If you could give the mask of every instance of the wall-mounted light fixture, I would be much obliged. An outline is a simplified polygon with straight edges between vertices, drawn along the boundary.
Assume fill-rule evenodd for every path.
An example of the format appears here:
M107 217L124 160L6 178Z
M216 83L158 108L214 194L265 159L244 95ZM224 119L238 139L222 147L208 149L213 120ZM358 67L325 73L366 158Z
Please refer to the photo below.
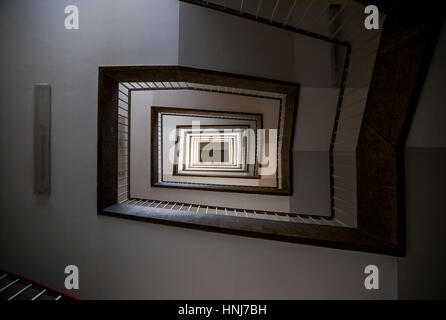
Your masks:
M34 192L38 194L50 194L50 153L51 115L51 85L44 83L34 84Z

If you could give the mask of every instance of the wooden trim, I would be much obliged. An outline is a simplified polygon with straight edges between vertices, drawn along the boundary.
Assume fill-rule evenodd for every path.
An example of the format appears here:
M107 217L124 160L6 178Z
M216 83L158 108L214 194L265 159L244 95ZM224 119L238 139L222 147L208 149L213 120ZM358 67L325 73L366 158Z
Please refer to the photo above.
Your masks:
M118 83L111 77L102 72L99 72L98 88L98 155L97 178L98 182L97 189L97 200L98 210L101 210L117 202L117 178L118 156L117 148L118 130Z
M444 9L425 6L405 2L392 11L386 20L383 29L359 137L357 149L357 178L358 228L363 234L367 234L383 244L395 249L401 256L405 250L404 227L404 162L403 151L411 121L417 105L437 39L444 22Z
M236 115L241 117L239 118L234 117L234 120L242 120L241 116L244 115L254 116L249 121L256 121L256 132L263 127L263 115L261 114L234 112L218 112L206 110L187 109L168 107L161 107L153 106L151 116L153 118L157 119L160 112L173 114L177 113L186 114L199 117L201 116L218 117L224 117L224 115L232 116ZM256 158L256 163L254 169L254 175L249 176L223 175L215 173L207 175L201 174L182 174L178 173L178 165L173 163L173 176L211 177L236 178L251 179L255 179L259 178L257 166L257 157ZM153 126L151 129L151 143L153 144L159 138L157 126ZM233 125L220 125L214 126L204 125L200 125L200 128L214 128L233 127ZM155 154L151 153L151 159L152 163L157 163L159 153ZM156 172L156 176L152 175L159 183L163 183L162 178L158 177L158 172ZM186 125L180 125L175 128L192 128L192 126ZM247 169L239 172L248 172L251 165L247 164ZM257 155L257 139L255 140L255 154ZM248 128L248 126L236 126L240 128ZM185 110L188 112L183 112L180 110ZM182 171L185 171L184 166ZM198 182L196 185L200 185ZM245 157L247 157L246 153Z
M202 84L210 84L218 86L239 88L257 91L276 92L282 94L288 94L294 92L299 87L297 83L263 78L216 71L180 66L115 66L107 67L103 66L99 68L99 72L103 72L117 82L186 82Z
M202 214L182 212L183 213L174 213L167 210L149 207L127 205L125 204L116 204L105 209L101 214L112 216L172 226L176 226L235 235L297 243L351 250L357 250L391 255L395 255L398 252L393 248L381 245L381 243L353 228L347 228L276 221L210 214Z
M128 119L128 131L127 152L127 178L128 176L127 182L127 186L128 198L132 197L131 196L131 185L130 181L131 173L131 165L130 167L131 159L131 98L132 94L130 89L128 92Z

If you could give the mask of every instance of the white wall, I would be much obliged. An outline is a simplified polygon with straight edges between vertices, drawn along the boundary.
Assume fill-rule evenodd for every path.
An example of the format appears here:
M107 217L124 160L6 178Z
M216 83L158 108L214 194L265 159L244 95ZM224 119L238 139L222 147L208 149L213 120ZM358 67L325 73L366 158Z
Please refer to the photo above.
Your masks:
M64 3L60 1L31 1L9 0L0 3L0 42L2 50L0 141L2 149L0 160L0 263L2 267L63 290L64 266L75 263L80 269L80 290L73 294L82 298L343 298L388 299L396 298L396 259L392 257L261 240L158 225L96 215L97 117L97 71L99 65L129 65L178 64L179 3L175 0L127 1L69 1L80 8L80 31L63 30ZM34 196L32 188L32 127L32 84L47 81L53 86L52 143L52 191L49 197ZM259 60L245 57L246 68L242 70L228 68L228 56L222 55L216 61L222 70L253 74L262 74L271 78L282 79L292 75L286 59L271 66L254 63ZM380 290L368 291L363 288L363 268L370 263L379 266L381 279ZM231 48L246 54L243 34L236 33L225 40L237 44ZM265 55L259 50L253 50L252 55ZM250 31L258 34L264 27L258 28Z

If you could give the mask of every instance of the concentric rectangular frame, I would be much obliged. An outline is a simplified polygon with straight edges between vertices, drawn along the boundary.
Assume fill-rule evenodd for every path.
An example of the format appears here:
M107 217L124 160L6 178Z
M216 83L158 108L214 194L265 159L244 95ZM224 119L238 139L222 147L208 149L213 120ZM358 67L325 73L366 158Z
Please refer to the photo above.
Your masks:
M223 170L211 170L212 173L211 176L216 177L232 177L234 176L220 175L216 174L216 172L224 171L249 172L249 166L247 158L248 156L247 151L245 151L245 157L244 161L237 165L237 164L232 165L226 171L222 165ZM241 128L247 128L247 126L240 126L222 125L224 126L218 125L220 126L200 126L200 128L206 128L204 129L215 128L219 128L219 130L230 127ZM178 168L178 163L174 163L173 176L195 176L194 174L188 174L180 173L180 170ZM258 178L256 167L257 167L257 164L254 164L254 175L249 177ZM194 172L190 169L186 169L183 161L181 172L189 171ZM177 126L177 130L187 128L192 128L192 126ZM175 154L179 154L178 148L181 144L177 142L175 146L176 149ZM200 168L205 168L205 166L195 166L191 165L191 168L196 168L198 172ZM247 147L246 139L244 139L243 144ZM203 174L197 174L196 176L203 176ZM243 162L245 167L242 166ZM257 151L257 145L255 149ZM241 176L245 179L246 177ZM257 144L257 141L254 142ZM178 132L177 135L178 138Z
M211 72L206 70L199 70L206 73L206 77L200 76L201 77L181 78L184 80L167 79L169 80L158 80L151 78L145 82L175 81L200 83L208 85L221 86L227 86L233 88L259 91L279 94L285 96L285 104L281 106L281 116L284 119L279 119L279 124L283 121L282 135L280 136L281 142L281 151L277 158L280 159L281 176L276 172L277 177L275 181L281 181L280 186L276 187L269 187L230 185L223 185L209 184L164 182L160 179L158 169L158 157L154 156L158 149L157 128L159 124L157 115L159 111L170 107L151 106L151 151L152 155L151 174L151 185L156 187L173 188L194 189L198 190L232 192L280 195L288 196L292 194L292 149L294 134L294 130L295 116L297 108L297 98L299 85L296 83L282 82L218 72ZM223 114L224 112L218 111L183 109L177 108L183 113L193 113L199 111L210 115L215 114ZM243 115L243 112L226 112L229 114L234 114ZM242 177L248 179L258 177Z
M257 130L262 129L263 127L263 115L256 113L231 112L223 111L214 111L198 109L191 109L171 107L152 106L151 113L152 123L156 122L157 116L158 113L173 114L193 116L204 117L225 117L229 116L235 120L244 120L247 116L251 117L250 121L256 121L256 138L257 140ZM157 126L151 126L151 140L152 145L157 145L157 141L159 140L159 136ZM242 177L244 179L259 179L259 164L256 162L254 170L255 175ZM159 169L158 161L158 157L153 153L154 149L151 147L151 160ZM177 163L173 163L173 176L184 176L186 175L178 173ZM220 176L213 173L212 177L219 177L228 178L227 176ZM206 128L215 127L215 126L202 125L201 128ZM157 170L158 175L152 174L152 186L153 177L160 178ZM256 141L256 149L255 153L257 156L258 148L258 142ZM232 127L232 125L219 125L219 127ZM177 126L177 128L188 127L190 126ZM236 176L231 178L241 178ZM172 181L167 184L172 185ZM156 167L152 167L152 170ZM205 175L199 175L202 177ZM179 151L176 150L175 153Z
M289 95L287 105L291 113L290 118L295 118L298 89L297 84L177 66L167 66L99 67L98 91L98 134L97 209L100 214L216 232L328 247L401 256L404 252L403 224L403 163L402 152L412 115L416 106L438 34L439 19L432 19L427 15L422 16L423 36L416 38L416 45L412 45L409 53L392 45L398 37L398 24L400 20L410 20L416 10L402 13L386 20L364 118L357 151L358 213L358 228L348 228L329 226L212 215L202 215L184 212L180 215L166 215L154 209L146 216L131 205L118 204L117 172L118 164L117 154L118 132L118 82L159 81L175 81L232 86L236 83L241 87L254 90L275 91ZM398 56L397 61L411 71L410 77L396 73L389 77L388 55ZM283 139L289 153L293 135L293 122L286 125L287 134ZM386 131L393 136L391 145L384 137L385 130L371 130L377 127L378 119L382 125L395 129ZM290 170L291 155L282 159L286 162L283 170ZM413 41L410 36L401 40L399 47ZM408 87L403 93L394 88ZM291 184L286 189L291 193ZM398 119L397 129L394 119ZM379 137L376 132L382 132ZM395 116L388 116L390 112Z

